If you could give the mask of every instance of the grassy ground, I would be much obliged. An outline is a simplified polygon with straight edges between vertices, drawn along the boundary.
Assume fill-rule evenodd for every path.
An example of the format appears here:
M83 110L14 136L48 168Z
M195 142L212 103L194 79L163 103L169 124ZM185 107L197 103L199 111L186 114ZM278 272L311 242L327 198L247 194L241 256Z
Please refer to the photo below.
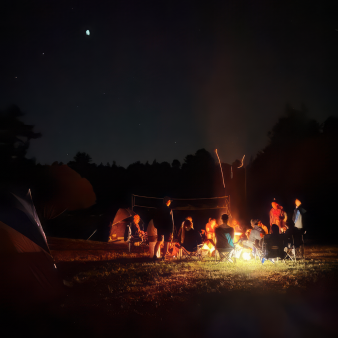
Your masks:
M136 334L140 336L169 336L222 337L229 335L263 337L337 336L338 332L336 324L338 294L336 290L338 279L338 248L333 246L306 246L306 260L273 264L267 261L263 266L259 261L239 261L234 265L223 263L215 264L213 260L201 262L197 261L172 261L153 263L140 250L128 255L123 247L116 248L113 260L101 260L108 253L101 247L108 244L78 242L72 253L64 254L71 249L66 242L51 245L59 269L65 279L72 284L64 298L35 311L34 318L28 313L24 319L25 326L34 329L33 324L40 315L45 325L35 328L35 334L43 336L44 329L57 337L109 336L119 334ZM18 327L18 334L22 333Z

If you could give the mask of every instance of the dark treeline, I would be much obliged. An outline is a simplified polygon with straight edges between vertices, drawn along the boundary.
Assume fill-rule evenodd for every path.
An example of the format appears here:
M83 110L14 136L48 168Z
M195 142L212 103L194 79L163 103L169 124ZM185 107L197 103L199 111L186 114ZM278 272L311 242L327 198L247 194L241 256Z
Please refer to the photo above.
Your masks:
M338 161L337 153L338 141L338 117L330 117L322 124L308 117L306 109L296 110L290 107L286 107L285 115L280 118L269 134L269 144L261 151L257 155L248 168L248 204L250 212L256 211L259 215L266 210L266 205L274 198L281 203L288 212L288 216L291 217L295 198L300 199L309 213L309 221L313 236L329 237L333 239L338 233L335 223L335 211L337 199L336 194L338 187L337 169Z
M335 195L338 187L337 168L338 122L337 117L330 117L322 124L309 118L305 109L298 110L288 107L283 115L269 133L269 144L241 169L241 162L237 160L231 164L222 164L226 189L224 190L219 166L214 155L203 149L198 150L195 154L187 155L182 163L175 159L171 163L165 162L160 163L155 160L151 163L132 162L126 169L114 163L94 164L89 154L79 151L67 165L89 181L93 186L97 202L91 211L106 214L108 218L112 217L118 207L130 207L132 194L161 197L166 195L179 198L208 197L230 195L232 216L246 223L251 218L260 218L268 225L268 215L273 197L283 206L291 218L294 199L298 197L309 211L312 233L317 229L320 236L326 233L338 234L334 222L335 203L337 199ZM1 185L23 189L32 188L33 196L41 194L41 175L43 166L25 158L30 139L41 137L39 133L33 132L33 126L24 125L19 119L22 114L17 107L12 107L0 114L1 130L0 139ZM57 162L52 165L63 165Z

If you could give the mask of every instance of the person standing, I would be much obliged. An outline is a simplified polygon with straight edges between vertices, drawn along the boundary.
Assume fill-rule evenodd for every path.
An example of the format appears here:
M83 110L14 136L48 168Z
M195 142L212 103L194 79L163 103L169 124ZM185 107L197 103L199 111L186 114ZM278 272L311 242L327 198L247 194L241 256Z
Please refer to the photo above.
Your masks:
M169 241L172 241L173 233L172 211L170 207L172 200L168 197L164 197L162 207L157 210L154 219L154 225L157 229L157 242L154 249L154 253L156 253L159 247L162 240L164 240L164 247L162 259L164 260L166 254L168 250ZM153 257L154 260L157 260L156 254Z
M272 207L269 214L270 218L270 230L272 226L272 224L276 224L279 228L279 233L282 233L282 229L285 228L286 221L287 219L287 215L284 211L282 206L275 202L273 202L271 203Z
M304 222L304 216L307 211L302 207L302 204L300 200L296 198L295 203L295 207L292 220L294 221L294 225L297 229L302 231L303 233L307 232L305 231Z
M149 250L150 258L153 258L155 254L154 249L157 242L157 230L154 225L153 219L151 219L149 223L147 228L147 232L149 244ZM156 255L159 259L160 255L160 252L159 247L157 253L156 251Z

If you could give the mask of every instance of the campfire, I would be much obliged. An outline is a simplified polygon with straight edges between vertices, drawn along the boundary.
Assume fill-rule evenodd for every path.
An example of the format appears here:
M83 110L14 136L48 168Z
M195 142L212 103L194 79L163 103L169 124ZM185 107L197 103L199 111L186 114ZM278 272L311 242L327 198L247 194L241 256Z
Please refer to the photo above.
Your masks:
M242 232L235 232L234 235L234 242L237 242L243 234Z
M215 250L215 248L210 241L208 241L204 243L201 249L202 250L208 255L211 256Z

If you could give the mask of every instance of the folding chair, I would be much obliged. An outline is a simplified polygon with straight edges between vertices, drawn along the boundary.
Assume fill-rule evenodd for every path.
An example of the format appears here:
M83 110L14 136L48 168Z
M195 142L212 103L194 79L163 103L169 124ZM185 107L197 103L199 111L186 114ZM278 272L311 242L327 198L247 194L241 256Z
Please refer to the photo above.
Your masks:
M305 259L305 252L304 241L303 232L302 234L299 230L298 232L296 232L294 236L293 236L295 252L295 260L296 258L301 259Z
M203 259L202 252L202 248L203 244L199 245L197 245L197 250L192 252L186 250L182 245L180 249L180 253L179 255L181 259L196 260L202 260Z
M286 257L289 257L292 261L296 260L294 244L294 240L292 234L291 236L287 238L285 242L285 246L284 250L286 254Z
M296 233L290 236L287 240L285 251L288 258L289 257L292 261L296 261L297 257L299 259L304 259L305 257L304 243L303 234L299 232L297 233L296 231Z
M284 244L284 239L279 236L274 237L276 238L270 238L267 240L264 238L262 246L262 256L261 260L262 264L263 264L265 260L268 260L275 264L274 259L278 259L285 260L286 256L286 253L284 249L285 245Z
M228 249L224 248L217 248L216 246L215 251L215 261L217 264L217 252L219 256L219 262L235 263L236 259L235 257L232 258L233 255L235 251L235 249L233 248Z
M141 247L144 251L149 248L147 247L149 246L147 242L148 240L146 232L141 235L138 235L134 236L130 235L128 238L128 244L129 252L131 252L132 247L136 246Z

